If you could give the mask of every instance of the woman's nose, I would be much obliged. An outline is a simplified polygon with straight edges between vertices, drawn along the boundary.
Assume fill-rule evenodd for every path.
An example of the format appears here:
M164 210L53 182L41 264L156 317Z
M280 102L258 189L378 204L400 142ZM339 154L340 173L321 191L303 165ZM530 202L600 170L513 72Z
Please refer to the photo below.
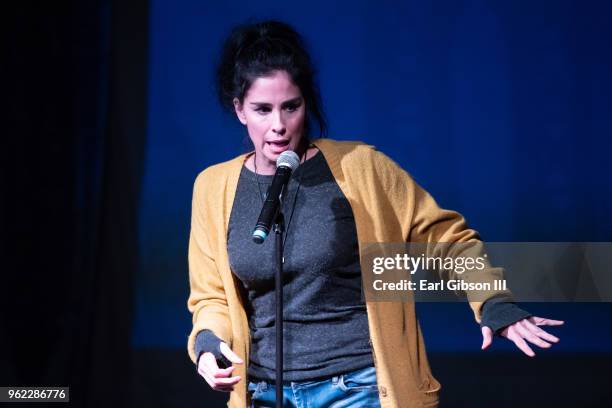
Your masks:
M272 127L273 132L282 135L285 133L286 129L285 124L284 126L284 121L280 112L278 112L274 114L273 120Z

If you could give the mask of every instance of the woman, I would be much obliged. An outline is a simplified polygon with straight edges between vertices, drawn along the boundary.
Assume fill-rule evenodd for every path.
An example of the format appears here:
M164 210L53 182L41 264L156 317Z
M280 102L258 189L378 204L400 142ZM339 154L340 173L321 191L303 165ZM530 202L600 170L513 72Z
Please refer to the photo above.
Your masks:
M439 208L431 196L414 182L410 176L386 156L366 144L309 138L315 124L321 137L326 135L326 124L314 80L314 69L300 36L285 23L271 21L237 27L226 41L218 69L218 88L221 103L234 112L247 131L254 151L205 169L195 181L189 255L191 293L187 304L193 315L193 329L189 337L188 350L201 375L214 390L231 392L229 406L275 406L274 257L273 239L257 246L250 237L281 151L294 150L302 160L284 192L283 211L286 220L284 278L284 406L385 407L437 406L440 385L431 375L413 302L362 302L361 293L360 248L367 242L462 242L479 239L477 233L467 227L461 214ZM496 333L511 340L528 355L534 355L525 340L545 348L559 340L537 326L562 324L562 322L535 317L504 300L506 293L499 292L487 302L469 302L482 328L484 350Z

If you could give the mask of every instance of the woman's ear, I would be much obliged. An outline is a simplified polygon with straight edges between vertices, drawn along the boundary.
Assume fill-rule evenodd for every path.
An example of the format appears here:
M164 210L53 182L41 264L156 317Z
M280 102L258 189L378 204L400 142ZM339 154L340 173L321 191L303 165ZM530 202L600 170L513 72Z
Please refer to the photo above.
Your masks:
M233 101L235 112L239 120L243 125L247 125L246 117L243 108L243 106L238 99L239 98L234 98Z

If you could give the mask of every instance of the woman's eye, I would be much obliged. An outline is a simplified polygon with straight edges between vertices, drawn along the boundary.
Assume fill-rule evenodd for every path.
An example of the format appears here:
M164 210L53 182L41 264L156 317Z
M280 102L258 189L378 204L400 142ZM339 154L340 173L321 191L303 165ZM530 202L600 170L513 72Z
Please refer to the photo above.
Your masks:
M269 107L259 107L255 109L255 111L261 114L265 114L270 113L272 109ZM291 113L297 111L300 106L299 104L297 105L288 105L284 107L285 110Z

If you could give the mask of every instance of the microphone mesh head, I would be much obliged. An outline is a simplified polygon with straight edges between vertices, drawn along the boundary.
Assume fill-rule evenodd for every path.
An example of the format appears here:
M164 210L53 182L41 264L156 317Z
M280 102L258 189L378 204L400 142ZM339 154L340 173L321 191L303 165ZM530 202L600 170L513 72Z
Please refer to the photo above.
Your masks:
M300 162L298 155L292 151L288 150L281 153L277 159L277 168L282 166L289 167L293 172L299 166Z

